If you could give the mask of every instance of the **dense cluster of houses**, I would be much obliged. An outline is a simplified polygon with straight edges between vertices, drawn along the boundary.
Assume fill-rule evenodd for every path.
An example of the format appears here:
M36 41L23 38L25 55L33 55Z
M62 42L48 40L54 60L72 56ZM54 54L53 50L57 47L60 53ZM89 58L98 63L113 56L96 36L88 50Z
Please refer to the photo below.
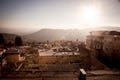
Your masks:
M94 50L98 51L103 52L109 56L117 57L112 55L114 54L114 55L118 55L117 58L119 58L120 56L120 32L114 31L93 31L89 33L91 34L87 36L86 43L85 45L81 42L77 40L72 42L73 41L63 41L65 40L43 43L35 43L30 46L20 46L19 49L15 48L5 49L0 49L0 71L7 66L12 64L14 67L18 67L21 62L22 64L25 60L25 57L27 57L29 62L36 58L37 61L35 61L39 63L38 64L46 62L47 63L53 61L53 63L56 62L61 61L58 58L66 61L71 62L71 58L73 60L75 60L75 62L79 62L79 56L77 59L76 56L82 55L78 53L82 52L80 53L85 53L86 50ZM85 51L84 52L83 50L86 45ZM27 53L28 54L24 54L23 51ZM35 57L34 56L34 55L38 57L37 58ZM70 61L67 60L70 58ZM50 58L48 61L48 57ZM65 56L68 55L68 57ZM87 60L86 60L87 62L89 61ZM64 56L66 57L61 57ZM87 53L89 53L88 51ZM88 62L87 64L89 64ZM82 48L82 51L81 50ZM27 62L27 59L26 60ZM29 60L30 59L32 60Z

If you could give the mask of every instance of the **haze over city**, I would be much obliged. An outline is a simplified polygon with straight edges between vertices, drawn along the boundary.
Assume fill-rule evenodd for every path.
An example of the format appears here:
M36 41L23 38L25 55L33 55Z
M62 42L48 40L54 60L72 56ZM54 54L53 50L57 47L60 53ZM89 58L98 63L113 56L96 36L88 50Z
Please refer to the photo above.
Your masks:
M107 26L120 27L120 1L118 0L0 0L0 32L9 32L21 34L26 34L34 32L44 28L61 29L80 29L91 28L95 28L103 26Z
M120 80L120 0L0 0L0 80L57 80Z

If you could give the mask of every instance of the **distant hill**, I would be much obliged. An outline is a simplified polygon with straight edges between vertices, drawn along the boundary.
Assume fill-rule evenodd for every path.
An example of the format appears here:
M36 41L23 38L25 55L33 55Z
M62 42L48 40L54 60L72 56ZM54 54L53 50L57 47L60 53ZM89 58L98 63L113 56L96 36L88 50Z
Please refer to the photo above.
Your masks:
M8 41L14 41L15 37L19 35L7 33L0 33L0 35L3 35L4 39L6 39Z
M75 30L69 29L70 30L56 29L43 29L39 31L29 35L24 36L29 39L31 39L37 41L44 41L48 40L52 41L57 40L74 40L79 39L81 38L77 37L81 35L82 38L82 34L79 30L75 29L77 30L73 29Z
M77 39L83 41L87 38L85 37L90 33L88 32L95 31L103 30L106 31L120 31L120 27L99 27L97 28L80 29L70 29L66 30L62 29L41 29L40 31L27 35L24 36L25 38L37 41L43 41L50 40L48 41L61 40L76 40Z

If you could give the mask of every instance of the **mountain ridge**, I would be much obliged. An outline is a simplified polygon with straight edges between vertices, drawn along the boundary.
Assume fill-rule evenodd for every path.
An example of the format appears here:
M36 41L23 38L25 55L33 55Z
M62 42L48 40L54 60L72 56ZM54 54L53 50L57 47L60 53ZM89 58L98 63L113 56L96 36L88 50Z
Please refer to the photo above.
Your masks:
M50 40L48 41L61 40L77 40L77 39L81 41L85 41L86 37L89 33L89 32L94 31L120 31L120 27L99 27L97 28L80 29L47 29L49 28L42 29L38 31L28 35L23 36L25 37L32 40L37 41L45 41Z

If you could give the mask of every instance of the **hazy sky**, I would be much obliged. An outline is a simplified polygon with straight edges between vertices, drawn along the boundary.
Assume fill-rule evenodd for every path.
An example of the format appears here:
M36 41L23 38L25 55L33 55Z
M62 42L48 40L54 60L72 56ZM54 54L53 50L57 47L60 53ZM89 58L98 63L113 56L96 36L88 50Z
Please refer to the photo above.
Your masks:
M119 26L120 28L120 0L0 0L0 27L1 31L5 31L5 30L9 32L9 31L21 33L26 33L42 29L43 28L59 28L68 29L75 28L80 29L92 27L103 26Z

